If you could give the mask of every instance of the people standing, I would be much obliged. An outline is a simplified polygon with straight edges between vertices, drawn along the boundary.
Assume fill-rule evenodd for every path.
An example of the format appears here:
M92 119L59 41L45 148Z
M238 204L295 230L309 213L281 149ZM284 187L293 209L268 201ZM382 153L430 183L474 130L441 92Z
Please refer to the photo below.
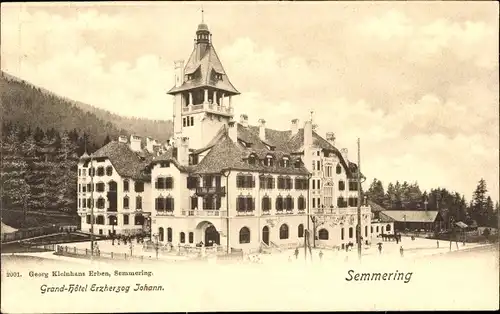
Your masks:
M439 248L439 240L437 240L437 248Z
M296 258L297 260L298 258L299 251L297 247L294 252L294 254Z
M323 256L323 253L320 249L319 256L320 261L321 261Z
M378 243L378 249L380 255L382 251L382 243Z
M400 254L402 258L403 256L404 250L402 245L400 248Z

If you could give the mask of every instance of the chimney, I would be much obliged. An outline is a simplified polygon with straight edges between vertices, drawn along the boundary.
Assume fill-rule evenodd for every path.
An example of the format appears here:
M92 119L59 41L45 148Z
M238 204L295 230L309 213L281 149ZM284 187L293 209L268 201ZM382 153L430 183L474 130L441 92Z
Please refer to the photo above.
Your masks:
M237 143L237 125L235 121L229 121L228 124L228 135L231 140L235 143Z
M146 148L149 152L153 153L154 150L153 147L155 143L155 141L149 137L146 137Z
M312 148L313 144L312 133L312 122L310 121L306 121L304 125L304 141L303 145L304 151L304 163L306 168L310 171L312 171Z
M332 132L327 132L326 135L326 139L330 145L335 146L335 134Z
M343 158L346 162L347 164L348 160L348 149L346 148L342 148L340 151Z
M246 114L242 114L241 116L240 114L240 125L241 123L244 127L248 127L248 116Z
M183 137L179 138L179 145L177 145L177 159L180 164L186 166L189 164L189 138L187 137Z
M266 121L263 119L259 119L259 136L262 141L265 141L266 136L265 135L265 125Z
M183 84L184 80L184 60L178 60L174 62L175 71L174 69L175 77L175 87L179 87Z
M130 149L133 151L138 152L142 150L141 145L141 137L133 135L131 135L130 138Z
M127 136L119 136L118 141L120 143L128 143L128 141Z
M291 137L293 137L296 133L297 135L299 127L298 125L299 121L298 119L295 119L291 120Z

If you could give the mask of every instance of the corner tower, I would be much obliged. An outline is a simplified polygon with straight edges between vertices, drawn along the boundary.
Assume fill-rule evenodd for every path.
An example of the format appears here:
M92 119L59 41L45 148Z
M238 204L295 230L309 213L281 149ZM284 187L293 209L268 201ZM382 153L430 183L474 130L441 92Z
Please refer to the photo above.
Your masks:
M207 25L202 21L197 28L194 48L186 64L182 61L175 61L175 86L167 93L174 96L173 116L174 126L174 138L189 137L191 148L198 149L206 146L215 135L222 125L226 124L233 118L232 97L239 94L230 81L212 44L212 36Z

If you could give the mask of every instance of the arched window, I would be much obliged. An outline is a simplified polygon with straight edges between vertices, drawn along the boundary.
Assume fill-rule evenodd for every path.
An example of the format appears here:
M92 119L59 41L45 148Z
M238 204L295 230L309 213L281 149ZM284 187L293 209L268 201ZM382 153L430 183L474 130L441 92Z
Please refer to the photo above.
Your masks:
M299 224L298 229L298 237L300 238L304 237L304 226L303 224Z
M136 209L142 209L142 198L141 196L137 196L136 199Z
M172 228L168 227L170 228L167 228L167 242L172 242Z
M124 180L123 183L123 190L124 192L128 192L129 190L129 182L128 180Z
M246 227L244 227L240 229L239 234L239 243L241 244L250 243L250 230Z
M371 226L370 229L370 233L373 233L373 226Z
M159 228L158 237L159 241L163 242L164 240L164 228L162 227Z
M341 228L341 240L344 240L344 228Z
M285 200L285 209L289 211L294 209L294 203L293 198L289 195L288 195Z
M248 163L251 165L255 165L256 161L256 159L255 155L251 154L248 158Z
M108 182L108 190L111 192L117 192L117 184L114 180Z
M368 226L365 226L365 237L369 236L368 235Z
M386 231L391 231L391 226L392 225L388 224L386 226Z
M349 229L349 238L353 238L353 229L351 226Z
M193 210L198 208L198 199L197 195L193 195L192 197L191 195L191 209Z
M336 172L337 174L341 174L342 170L342 167L338 164L336 167Z
M104 167L98 167L97 170L97 176L104 176L105 170L104 172Z
M376 227L376 231L378 234L379 230L379 226Z
M180 232L180 243L185 243L185 234L184 232Z
M288 239L289 237L289 229L287 225L286 224L282 224L280 228L280 239Z
M101 197L100 196L97 200L97 208L99 209L103 209L105 206L105 199Z
M189 243L193 243L194 241L194 234L193 232L189 232L188 239L189 237Z
M124 209L128 209L129 207L129 197L127 196L126 195L123 199L123 207Z
M327 230L325 229L320 229L318 233L318 236L320 240L328 240L329 236L329 234Z

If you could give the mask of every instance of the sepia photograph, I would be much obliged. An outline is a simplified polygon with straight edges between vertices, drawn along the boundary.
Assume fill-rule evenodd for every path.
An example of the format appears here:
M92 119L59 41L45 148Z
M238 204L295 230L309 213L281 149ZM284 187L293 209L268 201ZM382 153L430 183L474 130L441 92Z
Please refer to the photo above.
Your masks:
M1 4L1 48L0 105L1 313L221 312L234 311L376 311L499 310L500 147L499 122L499 4L493 1L320 1L117 1L111 2L14 2Z

